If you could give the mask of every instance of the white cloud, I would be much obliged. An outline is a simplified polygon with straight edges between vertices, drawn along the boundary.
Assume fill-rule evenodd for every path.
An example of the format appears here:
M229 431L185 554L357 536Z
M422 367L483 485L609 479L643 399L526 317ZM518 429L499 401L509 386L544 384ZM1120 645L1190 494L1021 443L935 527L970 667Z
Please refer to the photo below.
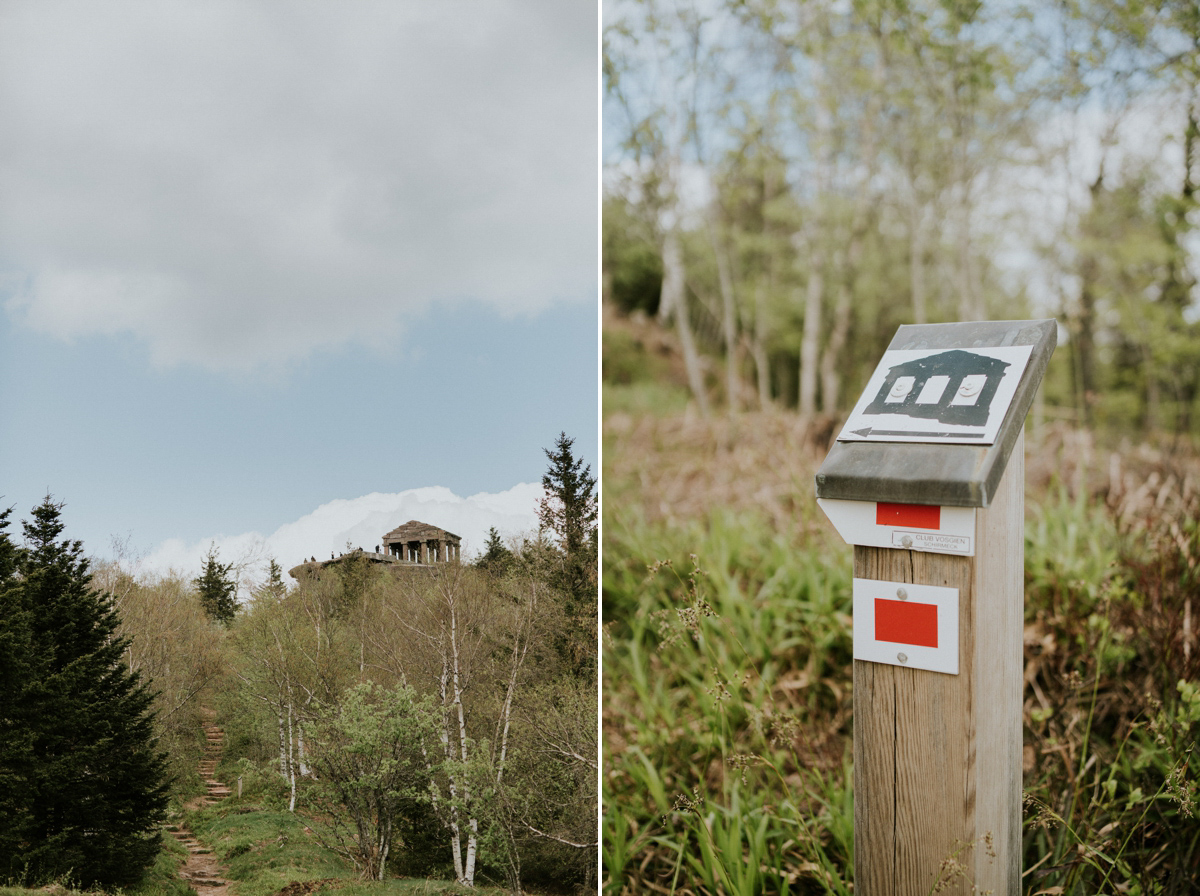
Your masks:
M519 314L595 294L596 11L587 4L510 0L415 3L364 0L351 4L233 0L103 3L18 0L0 8L0 273L8 287L7 309L30 326L62 338L129 332L144 341L157 364L193 363L224 370L285 363L318 349L354 343L381 345L403 331L404 320L437 302L478 300Z
M370 551L381 544L384 533L413 519L445 529L462 537L462 556L465 561L482 552L491 526L505 538L537 532L537 505L543 494L541 484L523 483L500 493L480 493L463 499L444 487L424 487L394 494L374 493L353 499L330 501L296 521L281 526L266 538L257 531L230 536L218 535L189 544L175 538L162 543L138 563L138 572L163 574L174 570L188 577L196 576L210 545L215 545L222 562L249 562L248 578L261 580L267 557L274 557L285 571L311 557L321 560L345 551L347 542Z

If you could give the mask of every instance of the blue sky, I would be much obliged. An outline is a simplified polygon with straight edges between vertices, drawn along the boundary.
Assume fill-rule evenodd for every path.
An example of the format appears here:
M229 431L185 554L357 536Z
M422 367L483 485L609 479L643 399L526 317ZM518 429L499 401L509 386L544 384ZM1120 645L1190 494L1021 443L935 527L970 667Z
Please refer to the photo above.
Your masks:
M143 553L172 538L191 543L247 532L269 533L329 502L437 485L463 497L538 481L560 430L576 438L576 451L597 468L597 73L595 8L554 3L326 4L252 2L97 5L38 1L7 3L0 12L0 114L10 123L0 141L0 494L19 519L49 490L64 503L69 533L103 556L115 535Z

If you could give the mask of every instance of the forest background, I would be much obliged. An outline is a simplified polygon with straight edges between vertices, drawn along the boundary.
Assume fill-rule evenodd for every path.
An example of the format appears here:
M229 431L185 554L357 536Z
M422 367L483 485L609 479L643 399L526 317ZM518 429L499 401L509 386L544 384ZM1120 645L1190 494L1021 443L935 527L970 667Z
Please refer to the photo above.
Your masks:
M1027 424L1024 891L1028 893L1192 893L1200 876L1200 825L1196 818L1200 666L1193 616L1200 558L1200 467L1195 448L1200 356L1195 192L1200 111L1200 9L1194 2L842 2L614 0L604 7L603 425L604 469L604 892L851 892L853 851L849 551L814 507L812 478L829 442L900 323L1056 317L1060 342ZM930 891L971 892L954 855Z

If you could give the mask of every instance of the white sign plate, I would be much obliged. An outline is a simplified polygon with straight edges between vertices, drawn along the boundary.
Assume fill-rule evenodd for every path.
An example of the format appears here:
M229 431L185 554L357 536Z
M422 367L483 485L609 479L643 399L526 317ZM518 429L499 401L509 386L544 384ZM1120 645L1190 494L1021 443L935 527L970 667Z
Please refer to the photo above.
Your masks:
M959 673L959 591L953 588L853 578L853 653L854 659L951 674Z
M887 350L839 436L839 441L867 441L979 444L993 444L1032 352L1032 345L954 349Z
M855 545L913 550L973 557L975 551L975 508L931 505L919 505L818 498L817 502L846 543Z

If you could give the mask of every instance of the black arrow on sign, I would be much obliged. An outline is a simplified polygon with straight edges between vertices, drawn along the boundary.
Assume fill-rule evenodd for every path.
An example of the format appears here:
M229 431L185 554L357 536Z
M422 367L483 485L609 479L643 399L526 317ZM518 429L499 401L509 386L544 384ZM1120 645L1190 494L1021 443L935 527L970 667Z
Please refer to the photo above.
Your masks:
M880 436L900 436L918 438L984 438L984 433L930 432L906 431L895 431L879 430L868 427L864 429L852 431L852 434L867 438L873 435Z

